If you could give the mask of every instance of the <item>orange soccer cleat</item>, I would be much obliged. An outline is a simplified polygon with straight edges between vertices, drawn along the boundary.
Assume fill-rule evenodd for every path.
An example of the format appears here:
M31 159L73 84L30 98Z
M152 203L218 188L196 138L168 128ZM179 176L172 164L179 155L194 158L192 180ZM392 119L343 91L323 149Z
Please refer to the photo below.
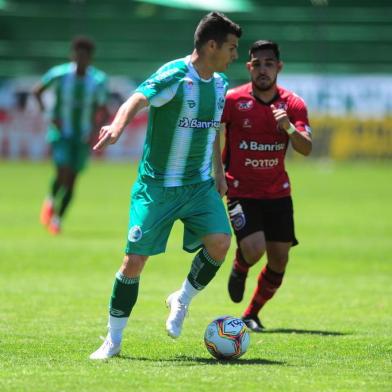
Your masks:
M57 215L53 215L47 227L48 231L53 235L57 235L61 233L61 223L60 219Z
M49 225L50 222L54 214L54 210L53 203L50 199L45 199L42 206L40 216L40 220L41 224L46 226Z

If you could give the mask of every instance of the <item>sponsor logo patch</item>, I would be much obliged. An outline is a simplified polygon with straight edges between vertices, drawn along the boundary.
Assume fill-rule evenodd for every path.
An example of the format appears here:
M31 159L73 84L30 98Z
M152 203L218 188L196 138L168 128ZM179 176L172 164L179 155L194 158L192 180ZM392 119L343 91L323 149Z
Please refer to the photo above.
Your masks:
M187 100L188 107L192 109L193 108L196 106L196 102L193 100Z
M241 205L238 203L235 207L230 210L229 209L229 214L232 225L235 231L238 231L245 227L246 222L246 218Z
M170 81L179 70L178 68L172 68L158 74L155 79L158 81L165 82L166 82Z
M251 121L247 118L246 117L243 121L243 123L242 127L245 128L252 128L252 126Z
M245 161L244 166L246 167L259 168L259 169L272 168L278 165L279 161L277 158L271 159L256 159L246 158Z
M283 143L260 143L256 141L250 140L251 141L241 140L239 144L239 148L240 150L261 151L273 151L271 152L285 150L283 149L287 146Z
M225 85L226 83L221 79L216 79L215 82L215 86L218 90L222 90L225 89Z
M130 228L128 235L128 240L131 242L135 242L139 241L142 237L143 233L142 234L142 230L139 225L135 225Z
M184 117L179 120L178 125L179 127L184 128L188 128L205 129L214 128L219 129L220 125L220 121L211 120L209 121L203 121L196 118L192 119L191 119L187 117Z
M218 109L221 110L224 108L225 99L222 97L221 96L218 100L217 105Z
M254 105L253 101L251 100L241 100L236 103L236 106L239 111L247 111L252 109Z

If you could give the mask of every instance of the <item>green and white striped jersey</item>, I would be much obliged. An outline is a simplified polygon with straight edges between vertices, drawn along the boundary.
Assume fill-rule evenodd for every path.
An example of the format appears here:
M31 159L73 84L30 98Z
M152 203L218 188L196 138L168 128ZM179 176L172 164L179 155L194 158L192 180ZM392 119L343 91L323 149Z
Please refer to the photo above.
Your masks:
M70 62L53 67L43 76L41 82L46 87L53 87L55 94L55 102L51 116L59 124L62 137L79 141L87 141L93 129L93 121L96 108L105 104L107 99L107 77L105 73L92 66L88 67L85 75L81 77L76 74L76 63Z
M165 187L169 187L193 184L211 179L213 144L220 124L228 83L226 76L222 74L216 73L208 80L201 79L190 60L190 56L181 59L175 60L164 65L155 73L138 87L136 91L143 94L149 100L150 108L148 126L142 159L139 168L139 178L143 181L154 180Z

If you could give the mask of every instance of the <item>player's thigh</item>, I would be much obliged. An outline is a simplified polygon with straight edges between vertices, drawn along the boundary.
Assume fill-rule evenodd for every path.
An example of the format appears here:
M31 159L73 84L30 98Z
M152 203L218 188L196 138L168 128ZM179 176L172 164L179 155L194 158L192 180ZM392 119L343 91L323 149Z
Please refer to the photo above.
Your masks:
M83 143L75 143L72 148L72 157L71 166L73 170L77 173L78 173L85 169L88 163L91 152L91 148L89 144Z
M265 236L267 242L289 242L296 246L298 242L295 236L294 217L293 206L291 197L286 197L284 198L268 200L263 201L264 204L263 209L264 228Z
M70 167L70 166L72 162L72 152L71 143L67 140L63 139L59 139L51 143L51 154L53 162L54 162L57 167Z
M214 234L222 234L229 237L231 233L230 225L228 221L227 214L222 200L219 194L216 190L213 182L208 181L204 183L196 185L193 190L188 196L187 202L181 212L180 218L184 224L185 228L184 235L184 250L192 251L201 246L204 237Z
M164 252L171 229L175 220L175 213L173 203L165 201L165 189L161 187L149 186L143 183L136 182L133 187L132 191L127 240L125 252L127 254L152 255Z
M256 231L242 238L238 243L238 244L245 259L248 263L256 263L263 255L266 249L266 243L265 236L263 231Z
M289 252L292 246L292 242L283 242L267 241L266 245L267 247L267 254L268 264L271 269L276 272L280 273L284 273L289 257Z
M233 228L236 238L238 244L245 238L255 233L264 231L264 224L258 200L239 198L230 198L227 203L228 205L228 211L232 228Z

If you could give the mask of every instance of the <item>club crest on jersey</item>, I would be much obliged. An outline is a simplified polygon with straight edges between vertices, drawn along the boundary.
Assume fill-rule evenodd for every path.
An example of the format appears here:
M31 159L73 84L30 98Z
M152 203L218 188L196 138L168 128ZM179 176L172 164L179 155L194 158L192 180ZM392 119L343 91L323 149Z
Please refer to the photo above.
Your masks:
M286 111L288 106L287 103L283 102L280 102L276 104L276 108L278 109L282 109Z
M253 101L251 100L241 100L236 103L236 106L239 111L247 111L252 109L254 105Z
M130 228L128 235L128 240L131 242L135 242L139 241L142 237L143 233L142 234L142 230L139 225L135 225Z

